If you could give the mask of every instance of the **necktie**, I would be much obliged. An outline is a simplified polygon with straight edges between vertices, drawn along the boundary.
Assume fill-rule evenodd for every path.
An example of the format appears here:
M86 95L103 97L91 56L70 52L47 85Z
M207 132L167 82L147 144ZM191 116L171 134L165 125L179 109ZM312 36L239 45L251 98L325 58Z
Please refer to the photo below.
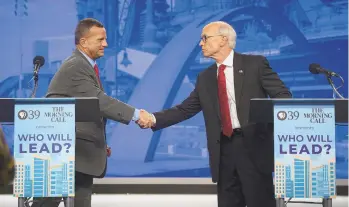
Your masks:
M98 81L101 87L100 77L99 74L99 70L97 64L94 65L94 70L98 79Z
M232 135L233 131L230 113L228 99L226 83L226 79L224 71L227 67L223 64L219 66L218 79L218 96L219 100L220 112L222 123L223 134L226 136L230 137Z

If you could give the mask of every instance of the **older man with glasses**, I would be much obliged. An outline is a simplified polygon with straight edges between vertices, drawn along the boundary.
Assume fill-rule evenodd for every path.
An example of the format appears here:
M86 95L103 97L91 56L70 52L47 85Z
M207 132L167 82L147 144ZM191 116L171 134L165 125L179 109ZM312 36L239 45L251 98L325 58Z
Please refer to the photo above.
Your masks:
M200 44L204 56L214 59L215 63L198 75L195 87L188 98L178 105L166 110L152 114L155 118L152 124L148 125L140 123L140 127L144 128L151 127L154 131L162 129L186 120L203 111L206 127L211 173L213 182L217 182L218 202L218 207L272 207L276 206L274 195L272 172L274 168L273 155L273 137L272 126L261 124L249 123L249 116L250 100L254 98L290 98L291 94L279 77L272 69L265 57L257 55L245 55L234 51L236 43L236 33L232 26L224 22L213 22L203 27Z

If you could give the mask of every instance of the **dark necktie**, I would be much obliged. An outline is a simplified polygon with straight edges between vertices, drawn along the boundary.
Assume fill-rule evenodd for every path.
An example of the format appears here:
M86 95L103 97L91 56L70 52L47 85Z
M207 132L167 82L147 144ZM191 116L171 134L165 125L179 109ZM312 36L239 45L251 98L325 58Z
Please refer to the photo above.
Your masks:
M94 65L94 70L98 79L99 85L101 86L100 78L99 74L99 70L97 64Z
M223 133L224 135L229 137L232 135L233 131L230 113L228 99L226 83L226 79L224 71L227 67L223 64L219 66L218 79L218 96L219 100L220 112L222 124Z

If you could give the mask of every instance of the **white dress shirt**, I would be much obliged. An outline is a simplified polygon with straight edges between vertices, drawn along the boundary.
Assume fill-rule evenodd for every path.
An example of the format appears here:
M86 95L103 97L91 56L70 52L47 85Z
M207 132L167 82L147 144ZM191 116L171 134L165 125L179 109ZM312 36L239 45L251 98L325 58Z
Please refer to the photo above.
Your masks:
M236 105L235 91L234 82L234 70L233 65L234 55L234 51L232 50L228 57L224 60L222 64L226 65L226 69L224 71L226 79L226 83L228 99L230 115L233 129L238 128L242 127L241 126L238 119ZM218 67L219 69L220 64L216 63L217 65L217 78L219 72Z

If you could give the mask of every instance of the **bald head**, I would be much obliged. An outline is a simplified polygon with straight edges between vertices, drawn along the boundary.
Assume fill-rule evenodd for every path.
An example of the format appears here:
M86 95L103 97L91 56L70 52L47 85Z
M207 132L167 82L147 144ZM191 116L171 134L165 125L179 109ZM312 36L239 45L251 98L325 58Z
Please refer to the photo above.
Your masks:
M215 21L217 22L212 22L208 24L204 27L202 31L200 45L202 48L203 55L206 57L210 57L214 59L218 62L222 61L230 54L231 50L235 49L236 41L236 33L232 26L225 22L219 21Z
M217 34L220 35L227 37L228 41L228 45L231 49L235 49L236 43L236 36L237 38L236 32L232 26L225 22L221 21L216 21L208 24L203 28L203 31L207 30L211 30Z

